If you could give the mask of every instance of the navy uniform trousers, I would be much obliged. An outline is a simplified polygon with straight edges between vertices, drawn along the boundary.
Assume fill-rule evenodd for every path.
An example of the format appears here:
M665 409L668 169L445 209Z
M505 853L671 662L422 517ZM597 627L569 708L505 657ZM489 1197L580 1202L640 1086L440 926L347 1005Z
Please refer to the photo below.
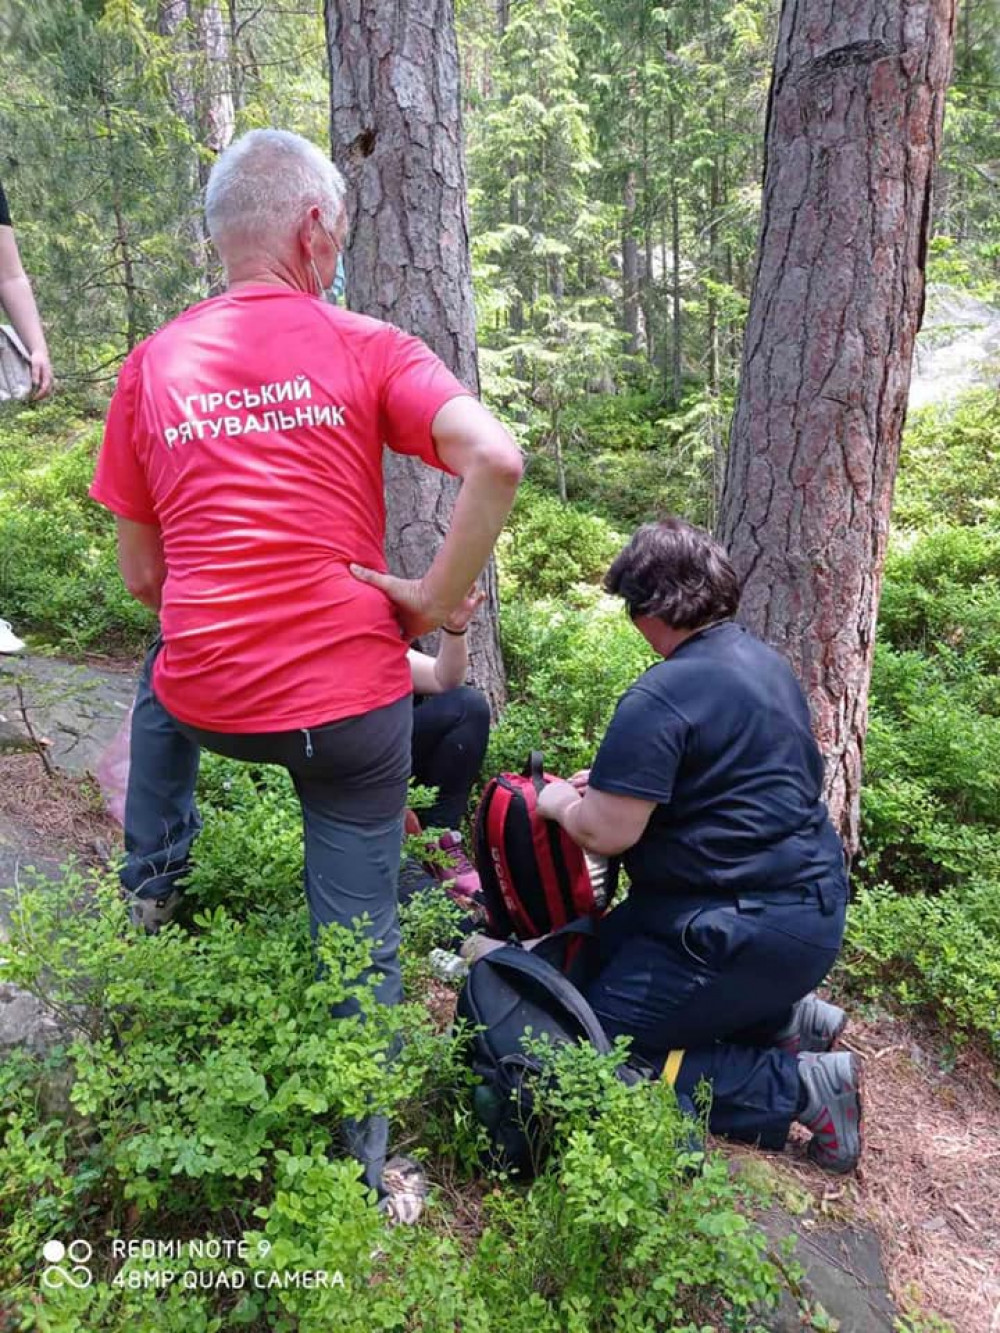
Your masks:
M808 887L748 894L741 898L647 893L637 888L599 924L600 970L585 994L612 1039L621 1034L631 1037L633 1049L670 1080L682 1104L698 1100L694 1091L703 1080L711 1086L710 1131L780 1151L803 1102L795 1057L770 1045L790 1020L793 1005L823 980L839 953L844 929L848 886L841 875Z

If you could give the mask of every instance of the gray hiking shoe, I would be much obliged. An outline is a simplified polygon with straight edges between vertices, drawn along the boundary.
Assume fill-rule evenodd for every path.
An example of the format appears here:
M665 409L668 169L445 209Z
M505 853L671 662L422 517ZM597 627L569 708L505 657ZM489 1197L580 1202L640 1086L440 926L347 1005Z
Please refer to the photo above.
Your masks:
M850 1052L804 1053L798 1056L798 1071L801 1084L807 1095L807 1105L797 1119L814 1133L808 1147L808 1155L814 1163L834 1173L847 1173L857 1166L862 1148L861 1131L862 1104L861 1097L862 1072L859 1058Z
M125 894L130 906L130 914L133 925L142 927L150 934L156 934L164 926L174 919L183 896L181 890L173 889L167 894L157 898L140 896L136 894Z
M428 1182L423 1168L413 1158L397 1155L387 1161L382 1172L382 1185L386 1193L377 1206L393 1225L414 1225L421 1216L428 1191Z
M817 997L814 993L810 993L795 1005L792 1018L787 1028L774 1039L774 1045L792 1055L803 1053L829 1051L846 1027L847 1016L844 1010Z

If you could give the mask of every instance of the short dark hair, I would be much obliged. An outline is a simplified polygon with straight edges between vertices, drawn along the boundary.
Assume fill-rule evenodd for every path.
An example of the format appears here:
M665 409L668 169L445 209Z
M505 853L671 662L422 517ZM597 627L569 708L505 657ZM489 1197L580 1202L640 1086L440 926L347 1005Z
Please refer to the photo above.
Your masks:
M639 528L611 565L603 581L606 591L623 597L631 616L657 616L674 629L692 629L736 614L740 595L739 579L723 547L706 532L677 517L670 516L660 521L646 524Z

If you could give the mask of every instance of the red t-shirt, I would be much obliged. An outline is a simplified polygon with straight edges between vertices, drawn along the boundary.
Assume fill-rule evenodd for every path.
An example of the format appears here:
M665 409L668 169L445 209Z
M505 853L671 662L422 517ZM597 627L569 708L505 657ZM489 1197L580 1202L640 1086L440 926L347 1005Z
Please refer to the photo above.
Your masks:
M391 603L384 593L352 577L349 562L385 571L382 444L446 471L433 446L430 425L443 403L468 391L423 343L393 327L281 286L253 283L194 306L133 350L120 374L90 495L121 517L160 527L167 571L160 614L164 646L155 663L154 689L165 707L182 721L209 731L254 733L315 726L393 703L412 689L405 644Z

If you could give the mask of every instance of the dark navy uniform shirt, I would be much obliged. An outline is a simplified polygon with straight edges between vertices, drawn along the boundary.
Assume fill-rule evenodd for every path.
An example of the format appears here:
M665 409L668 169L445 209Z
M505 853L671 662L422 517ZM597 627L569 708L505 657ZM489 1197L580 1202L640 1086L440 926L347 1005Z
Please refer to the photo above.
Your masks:
M8 203L1 183L0 185L0 225L11 226L11 220Z
M807 703L792 670L783 658L736 623L728 620L699 632L650 669L623 695L592 767L589 783L598 790L657 802L641 840L622 855L624 865L637 892L698 892L732 894L846 880L842 847L821 798L823 762L811 730Z

